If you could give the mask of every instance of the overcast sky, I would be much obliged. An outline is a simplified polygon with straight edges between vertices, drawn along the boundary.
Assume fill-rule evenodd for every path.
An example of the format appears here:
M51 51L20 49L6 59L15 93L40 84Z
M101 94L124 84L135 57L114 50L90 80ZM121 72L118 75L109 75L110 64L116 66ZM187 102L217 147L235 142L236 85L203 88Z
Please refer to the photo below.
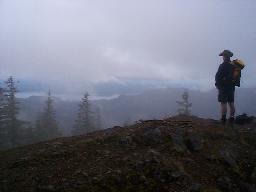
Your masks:
M203 88L214 86L213 78L222 59L217 55L224 49L230 49L235 53L234 57L243 59L247 65L243 75L243 86L255 86L256 56L256 0L250 0L108 0L0 0L0 79L10 75L23 79L38 80L45 82L62 83L72 87L74 83L117 81L124 79L148 79L182 81L195 81Z

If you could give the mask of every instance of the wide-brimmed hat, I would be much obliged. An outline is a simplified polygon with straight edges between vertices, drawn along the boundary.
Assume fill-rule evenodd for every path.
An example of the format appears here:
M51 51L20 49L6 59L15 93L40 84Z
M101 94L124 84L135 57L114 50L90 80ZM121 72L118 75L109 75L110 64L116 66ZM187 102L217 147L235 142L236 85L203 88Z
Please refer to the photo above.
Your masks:
M233 55L233 53L229 50L225 50L218 55L221 56L232 57Z

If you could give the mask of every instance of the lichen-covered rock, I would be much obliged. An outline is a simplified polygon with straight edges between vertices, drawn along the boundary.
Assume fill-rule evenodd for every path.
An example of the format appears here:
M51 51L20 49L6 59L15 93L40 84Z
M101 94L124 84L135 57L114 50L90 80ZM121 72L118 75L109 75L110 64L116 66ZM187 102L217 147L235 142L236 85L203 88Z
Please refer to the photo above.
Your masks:
M132 142L132 137L128 136L123 136L125 137L121 137L119 141L119 145L124 145L122 146L131 145L133 141Z
M190 134L186 136L186 140L185 140L187 148L192 152L197 152L203 149L203 143L202 139L200 135L193 133L195 134Z
M163 143L163 140L161 130L158 128L152 128L148 130L143 134L143 138L146 144L158 144Z
M175 130L175 132L171 134L172 143L174 148L177 152L183 153L187 151L187 149L183 135L183 133L179 130Z

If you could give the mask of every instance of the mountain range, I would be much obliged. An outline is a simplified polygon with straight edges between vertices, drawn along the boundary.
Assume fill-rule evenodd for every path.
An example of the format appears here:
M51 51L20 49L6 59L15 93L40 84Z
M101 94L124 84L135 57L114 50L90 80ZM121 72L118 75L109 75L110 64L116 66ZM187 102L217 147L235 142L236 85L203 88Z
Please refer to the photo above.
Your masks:
M145 120L148 119L157 119L176 115L179 107L176 101L180 101L184 90L183 88L161 88L157 89L147 90L139 94L129 95L121 95L113 99L107 99L93 100L91 101L92 109L96 108L100 109L101 123L103 128L113 127L119 125L128 125L141 119ZM217 91L213 89L209 91L189 90L189 99L192 104L192 109L191 107L192 114L201 117L206 118L219 119L219 105L217 101ZM69 135L75 119L78 107L79 101L69 101L58 98L54 98L54 103L56 111L56 117L62 128L65 135ZM34 122L43 108L46 97L38 96L31 96L31 97L19 99L20 107L20 118L27 121ZM236 90L236 98L237 114L247 113L247 114L255 116L256 114L256 88L240 88Z

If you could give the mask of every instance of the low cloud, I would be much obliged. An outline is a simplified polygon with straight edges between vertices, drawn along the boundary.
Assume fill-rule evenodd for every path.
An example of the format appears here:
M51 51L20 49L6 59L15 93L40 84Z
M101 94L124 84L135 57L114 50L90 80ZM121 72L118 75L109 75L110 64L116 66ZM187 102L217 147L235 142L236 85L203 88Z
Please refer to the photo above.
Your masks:
M253 73L256 69L255 60L256 41L255 12L256 2L252 0L244 1L215 0L207 1L200 0L192 1L145 0L137 1L133 0L125 1L111 0L107 1L99 0L92 1L48 0L43 1L37 0L1 0L0 5L0 53L1 77L13 75L19 78L35 80L67 86L72 90L73 84L84 82L83 86L95 82L102 82L119 80L123 78L138 79L153 79L196 82L204 88L213 86L212 81L218 65L221 61L217 54L223 49L231 49L237 57L244 59L248 65L244 73L246 86L253 86Z

